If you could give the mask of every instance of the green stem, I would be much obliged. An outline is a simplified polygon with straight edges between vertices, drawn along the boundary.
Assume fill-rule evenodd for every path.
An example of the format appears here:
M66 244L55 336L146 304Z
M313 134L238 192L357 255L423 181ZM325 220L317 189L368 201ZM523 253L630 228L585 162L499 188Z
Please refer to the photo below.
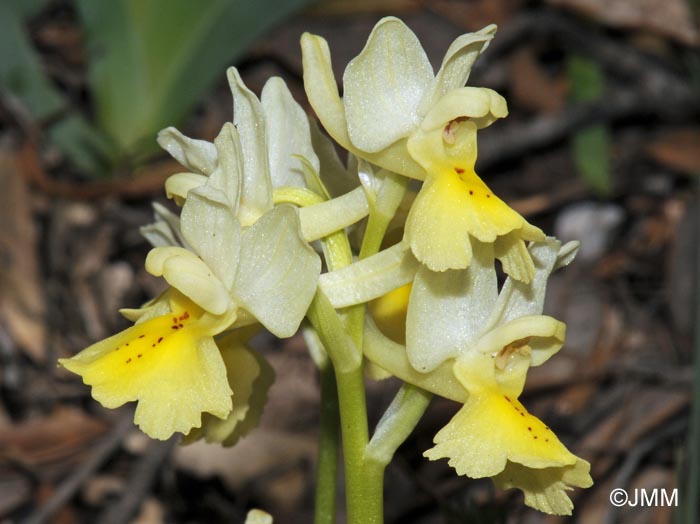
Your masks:
M382 503L383 495L381 482L377 483L365 477L364 456L369 437L366 409L366 403L363 371L361 365L355 369L337 374L338 389L345 468L347 519L348 524L379 524L383 522Z
M320 426L319 439L318 464L316 482L314 524L334 524L336 512L336 499L339 447L339 413L335 374L332 366L328 362L325 367L320 370L321 384Z
M382 515L384 472L399 446L403 443L413 430L424 413L433 395L409 384L403 384L396 396L378 424L373 436L366 448L364 459L364 482L372 488L372 492L367 498L378 506L374 509L377 515Z
M364 457L369 438L362 360L362 356L339 315L322 292L318 290L307 314L328 353L335 370L337 385L345 468L346 500L349 524L380 524L382 520L382 485L371 479L365 478Z

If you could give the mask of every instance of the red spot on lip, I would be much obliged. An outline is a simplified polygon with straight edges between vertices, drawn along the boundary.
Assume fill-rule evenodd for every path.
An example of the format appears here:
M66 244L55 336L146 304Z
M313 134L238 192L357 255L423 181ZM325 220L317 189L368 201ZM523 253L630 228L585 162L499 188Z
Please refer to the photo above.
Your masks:
M131 362L132 359L130 358L129 359L128 358L126 362L127 364Z
M459 167L454 167L454 171L458 174L462 174L464 173L464 169Z
M138 337L139 339L144 338L145 335L143 334Z
M469 190L469 194L472 195L473 195L473 190Z
M532 431L532 428L530 427L526 428L529 430L527 431Z
M172 327L171 325L171 329L177 330L179 329L177 325L173 325Z
M163 339L163 337L160 337L157 341L157 343L160 343Z
M510 398L509 397L504 395L505 401L506 399L509 403L510 402Z

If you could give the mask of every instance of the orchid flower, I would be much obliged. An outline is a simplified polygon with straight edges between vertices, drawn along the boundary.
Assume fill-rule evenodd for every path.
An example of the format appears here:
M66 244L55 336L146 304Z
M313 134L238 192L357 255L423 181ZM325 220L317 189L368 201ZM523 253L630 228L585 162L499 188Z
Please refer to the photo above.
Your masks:
M569 452L548 427L528 412L519 401L528 369L540 365L553 356L564 344L565 324L542 314L546 281L553 269L569 263L575 254L576 245L568 244L562 248L556 240L550 239L545 243L535 244L529 249L537 269L533 282L528 286L509 277L498 294L496 276L488 246L482 246L479 255L483 263L474 265L464 274L466 280L454 283L458 289L433 289L442 299L424 303L413 304L415 290L424 285L417 276L411 288L401 288L377 300L370 310L377 313L377 319L368 321L365 340L365 355L376 364L407 382L464 404L458 413L435 437L435 446L424 454L431 459L447 458L457 472L474 478L493 477L497 485L504 488L517 487L525 492L526 504L549 513L569 514L573 506L565 492L572 486L586 487L591 484L588 463ZM421 331L418 346L404 346L394 341L402 328L392 324L406 322L407 337L414 328ZM389 337L376 326L383 326ZM435 340L449 343L435 345Z
M330 135L352 153L388 170L425 181L406 222L404 240L419 261L434 272L467 268L472 261L472 242L477 241L495 243L497 257L502 263L506 273L526 283L533 277L534 269L525 246L525 241L543 241L544 234L498 198L473 170L477 155L476 131L507 115L506 101L491 89L464 86L476 59L487 47L495 32L495 26L491 25L477 32L463 35L454 41L446 53L439 71L435 74L415 34L398 19L389 16L377 23L361 53L348 64L343 77L344 95L341 100L332 72L328 43L318 35L303 34L302 42L305 87L311 104Z
M255 125L254 103L239 103L236 125L226 124L211 147L207 142L174 139L172 130L166 133L165 145L189 168L200 172L176 175L169 186L183 204L180 219L162 208L155 209L159 220L144 232L156 245L147 256L146 269L155 276L163 276L172 289L170 304L163 311L163 300L151 308L160 314L132 313L140 322L121 333L91 346L71 359L61 359L62 366L81 375L86 383L93 386L93 396L109 408L137 399L136 423L151 437L164 439L176 432L186 433L201 425L202 412L223 419L230 430L244 416L248 405L235 396L238 386L228 383L236 362L246 365L256 377L262 370L260 363L251 361L242 347L225 337L213 338L232 328L240 317L247 323L256 321L281 338L295 334L313 297L321 267L320 258L302 236L297 210L288 205L273 206L267 147L273 143L278 154L282 146L273 139L266 142L262 127ZM309 153L302 145L295 144L289 152ZM283 172L283 154L275 166ZM291 177L294 173L289 169L279 176ZM278 116L284 122L285 110L280 109Z

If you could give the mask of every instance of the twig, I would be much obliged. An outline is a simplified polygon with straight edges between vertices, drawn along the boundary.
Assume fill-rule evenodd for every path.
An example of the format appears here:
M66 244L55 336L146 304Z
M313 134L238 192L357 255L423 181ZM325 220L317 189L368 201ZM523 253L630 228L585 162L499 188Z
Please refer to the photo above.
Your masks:
M127 488L117 503L107 508L96 521L99 524L124 524L130 522L143 501L147 496L158 472L177 442L177 437L173 437L165 442L152 442L145 453L144 459L139 462L130 475L127 484Z
M41 507L26 519L22 524L42 524L48 521L52 515L73 497L78 490L106 461L112 455L127 433L133 426L133 415L131 411L124 414L112 431L96 446L91 457L82 464L80 468L64 481L45 505Z

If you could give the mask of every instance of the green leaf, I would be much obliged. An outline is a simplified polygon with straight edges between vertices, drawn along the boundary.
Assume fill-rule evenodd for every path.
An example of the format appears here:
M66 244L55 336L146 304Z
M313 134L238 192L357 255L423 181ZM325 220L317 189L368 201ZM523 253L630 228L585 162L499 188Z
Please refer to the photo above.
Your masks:
M607 126L603 124L596 124L587 127L576 133L573 138L573 152L575 165L588 186L601 196L609 195L612 188L612 176L610 162L610 135ZM605 83L603 72L597 62L588 58L576 55L571 55L568 60L568 72L571 85L571 96L574 101L584 103L601 99L604 93Z
M0 2L0 87L10 92L19 99L35 120L41 120L53 117L66 109L68 104L45 73L39 57L35 52L24 26L23 18L35 13L42 6L43 0L34 0L25 3L15 2ZM59 120L48 129L48 133L53 143L59 147L78 168L87 173L94 173L104 166L105 158L109 156L108 146L99 133L79 114L69 113L66 117Z
M161 129L180 122L216 78L223 78L225 67L231 64L254 39L281 19L305 4L309 0L261 0L256 2L221 0L198 2L187 0L116 0L108 1L78 0L77 5L85 26L90 60L89 80L95 103L98 123L123 153L138 161L156 150L155 134Z
M0 2L0 86L17 96L30 111L34 117L40 119L59 111L64 105L64 101L51 84L49 78L45 75L38 57L33 50L29 37L23 26L23 13L21 9L9 2Z

